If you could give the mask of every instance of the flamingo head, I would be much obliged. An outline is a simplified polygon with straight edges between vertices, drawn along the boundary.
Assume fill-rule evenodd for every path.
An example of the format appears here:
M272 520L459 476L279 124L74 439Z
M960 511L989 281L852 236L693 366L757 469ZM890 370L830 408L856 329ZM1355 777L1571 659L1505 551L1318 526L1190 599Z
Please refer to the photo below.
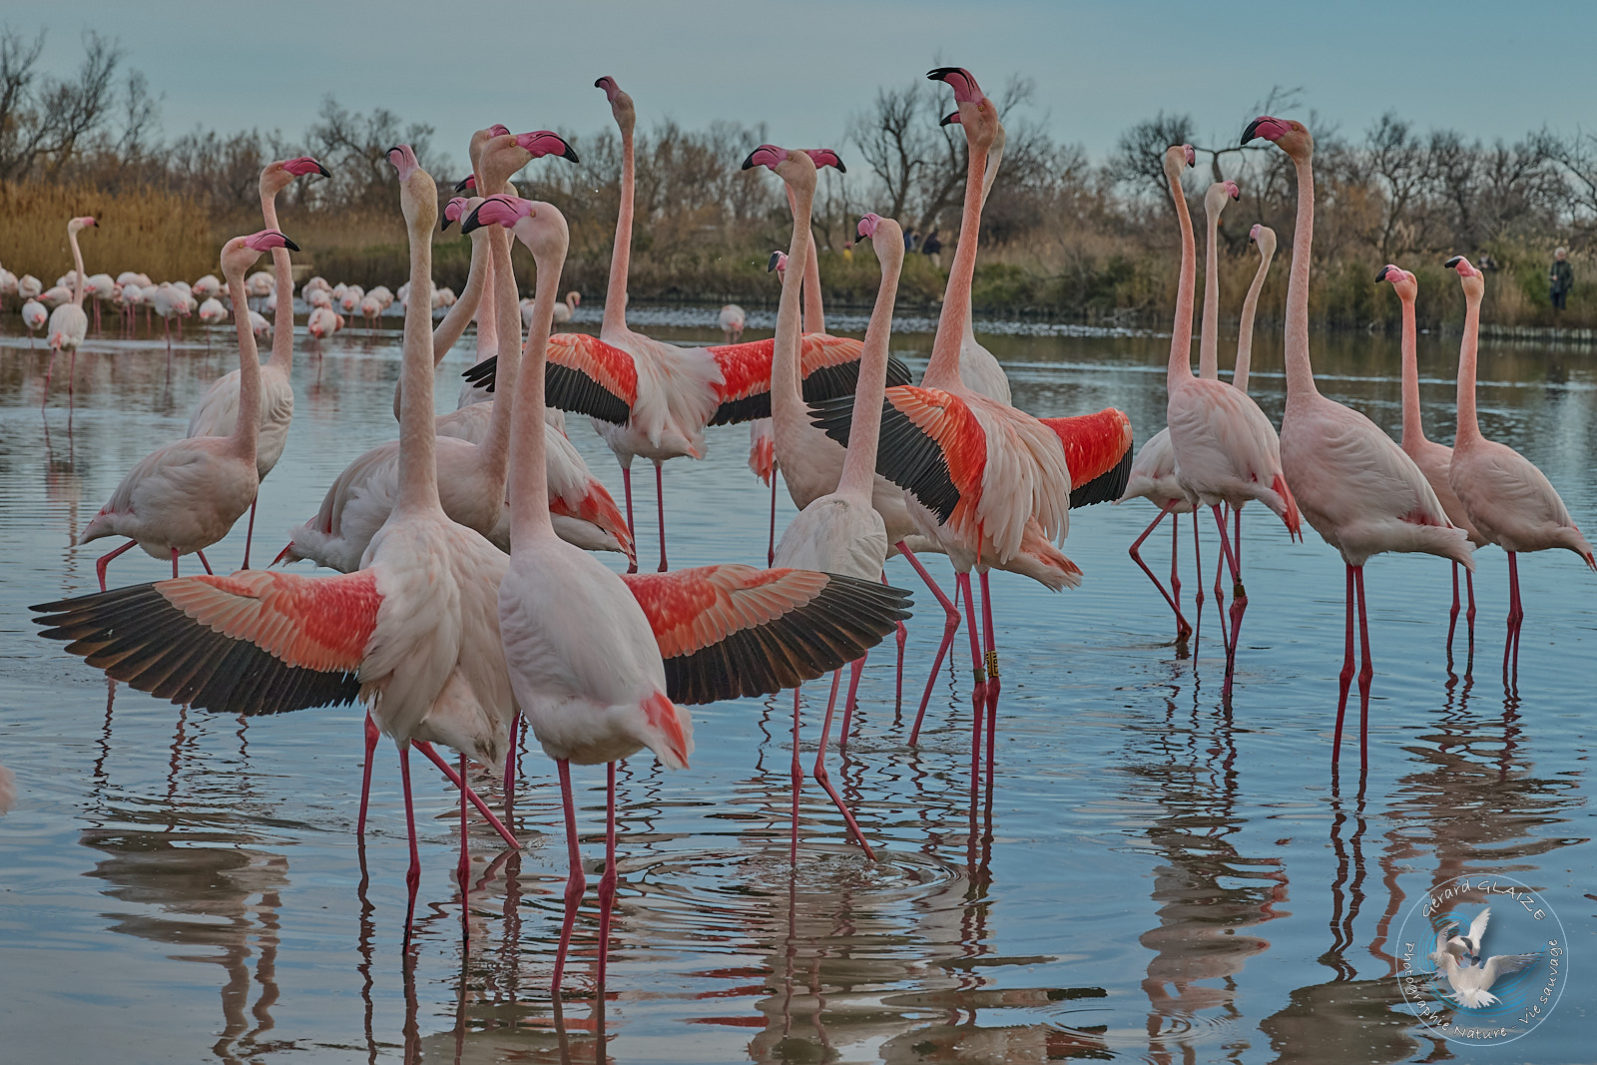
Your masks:
M768 262L768 272L776 272L779 278L783 277L787 266L788 258L787 254L782 251L773 251Z
M957 110L942 117L939 121L939 126L945 127L951 124L962 124L959 112Z
M864 239L873 238L878 228L884 220L880 215L874 212L869 212L862 216L857 225L857 235Z
M1239 198L1240 192L1235 182L1229 181L1222 181L1211 184L1205 195L1205 204L1206 212L1213 216L1218 216L1229 201Z
M977 82L967 69L954 67L939 67L928 72L927 76L928 80L943 81L954 90L956 103L977 103L986 98Z
M1484 294L1484 274L1463 256L1454 256L1445 262L1444 266L1457 272L1467 300L1479 300Z
M635 122L635 110L632 97L621 89L613 77L606 75L597 79L594 85L604 91L612 109L613 117L624 132L629 132Z
M572 290L565 295L564 300L570 307L574 309L580 305L582 298L580 292Z
M1249 123L1243 132L1240 143L1245 144L1260 136L1273 142L1290 156L1298 158L1312 152L1313 140L1306 127L1296 120L1285 120L1270 116L1260 116Z
M790 191L798 187L807 188L812 194L816 181L816 170L814 162L807 152L800 150L787 150L768 143L756 149L743 161L741 169L748 170L761 166L767 167L777 174L789 187Z
M1249 238L1259 249L1262 257L1267 260L1273 257L1277 244L1277 236L1273 229L1260 223L1255 223L1250 229Z
M476 197L466 197L456 196L447 201L442 212L441 231L446 231L451 224L462 220L481 200Z
M69 232L75 233L80 231L85 228L93 227L97 227L97 220L91 216L79 216L70 220L68 226Z
M840 173L846 173L846 168L836 151L828 148L820 149L805 149L817 169L829 166L836 168Z
M905 252L902 229L896 220L883 217L876 213L872 212L863 215L857 226L857 233L862 238L871 239L879 261L885 266L891 263L901 263Z
M1179 183L1181 170L1195 167L1195 151L1190 144L1180 144L1169 147L1164 154L1164 167L1167 177L1174 183Z
M408 224L416 231L431 231L437 219L437 188L431 176L420 166L414 151L410 145L397 145L387 153L389 162L394 165L399 174L401 207Z
M413 148L409 145L402 144L392 147L385 153L389 163L395 167L400 181L404 183L419 166L419 162Z
M454 185L453 191L457 193L474 193L476 188L476 181L475 174L468 174Z
M223 246L220 258L223 272L231 280L242 284L244 271L256 261L263 252L280 247L295 251L299 250L298 246L282 233L275 230L265 229L252 234L235 237L226 242Z
M747 156L741 165L741 170L748 170L762 165L775 171L779 165L788 159L791 153L772 144L762 144Z
M946 82L954 91L960 123L965 129L968 142L983 151L988 150L997 134L998 120L996 107L985 95L972 75L965 68L941 67L928 72L927 79Z
M546 130L541 130L514 135L516 145L536 159L545 155L557 155L574 163L579 162L579 157L567 142L557 134Z
M1384 281L1391 284L1401 300L1412 303L1417 296L1417 280L1414 274L1392 264L1387 264L1381 268L1375 279L1377 283Z
M531 217L535 212L534 202L510 195L495 195L482 200L467 216L462 223L462 232L469 233L488 225L495 224L512 229L524 218Z
M309 174L319 174L323 176L331 176L329 171L315 159L309 156L303 156L270 162L262 170L259 181L260 190L263 195L272 196L286 188L295 178Z
M503 194L484 199L462 223L462 231L468 233L487 225L498 225L512 230L541 263L546 256L563 257L569 238L567 225L562 214L551 204ZM553 268L558 271L558 262Z

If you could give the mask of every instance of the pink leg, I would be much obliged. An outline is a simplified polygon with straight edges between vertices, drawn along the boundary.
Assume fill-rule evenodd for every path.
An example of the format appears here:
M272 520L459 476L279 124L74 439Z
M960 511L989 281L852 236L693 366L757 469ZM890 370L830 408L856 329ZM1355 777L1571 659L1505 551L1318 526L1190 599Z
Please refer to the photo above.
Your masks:
M1234 586L1233 591L1234 596L1231 608L1231 630L1226 649L1226 666L1225 677L1222 687L1222 701L1229 701L1232 691L1235 658L1240 632L1240 624L1246 605L1246 598L1242 591L1239 562L1229 543L1225 520L1219 505L1214 505L1212 509L1216 519L1221 542L1222 567L1217 567L1217 598L1219 594L1218 578L1220 568L1228 566L1232 574ZM1226 628L1222 620L1222 634ZM1226 616L1221 612L1222 619Z
M1220 524L1220 532L1222 539L1221 556L1217 563L1213 589L1216 609L1219 616L1223 642L1229 651L1230 643L1227 628L1222 581L1227 560L1227 553L1224 547L1226 531L1221 507L1215 505L1213 509L1216 519Z
M570 866L570 870L564 894L565 909L551 984L551 994L559 998L562 976L578 905L586 885L581 864L568 760L557 758L556 763L562 794Z
M1373 666L1367 622L1367 598L1364 587L1364 574L1361 566L1355 568L1355 587L1358 598L1358 618L1361 653L1361 665L1358 680L1361 703L1360 714L1361 777L1368 772L1368 742L1367 738L1370 689L1373 675Z
M768 550L768 567L774 566L774 552L777 502L777 473L773 464L771 480L770 528Z
M995 757L996 710L1001 686L988 580L988 571L984 570L980 573L984 643L987 678L986 714L986 779L989 790L992 786Z
M442 771L451 784L463 790L467 798L511 848L519 850L520 844L509 830L467 783L463 775L458 775L438 753L431 743L423 741L413 741L412 745L419 750Z
M1203 569L1201 561L1201 542L1199 534L1198 508L1194 507L1192 514L1192 524L1193 548L1195 563L1195 569L1198 576L1195 587L1195 619L1194 638L1196 639L1201 629L1202 608L1205 601L1203 582Z
M369 711L365 714L364 733L364 741L365 745L361 796L357 826L357 835L363 838L368 811L369 793L374 751L380 735L378 727Z
M600 909L598 979L599 1000L603 1001L607 966L608 949L617 879L615 846L616 831L615 762L607 763L607 807L605 867L597 888Z
M1347 698L1354 670L1354 621L1355 599L1354 566L1346 565L1345 622L1345 646L1344 661L1339 677L1339 693L1333 743L1333 773L1338 764Z
M874 853L864 838L855 818L840 795L830 781L825 762L825 756L841 673L840 669L834 672L834 682L824 721L813 771L814 777L827 793L843 817L850 833L870 860L875 861ZM854 675L857 679L863 659L855 662Z
M1446 647L1450 657L1455 629L1461 607L1459 579L1460 564L1455 561L1452 565L1452 601L1449 616L1449 624Z
M1473 655L1474 633L1474 623L1477 611L1476 603L1473 591L1473 578L1472 571L1465 569L1465 576L1467 599L1466 618L1468 637L1468 649L1471 660Z
M945 630L934 661L909 739L909 745L914 746L918 741L918 736L926 710L942 664L950 648L960 620L959 611L938 586L915 555L901 541L896 546L906 560L921 578L945 611Z
M1509 608L1507 619L1507 636L1505 641L1504 664L1505 679L1512 675L1517 677L1517 661L1522 621L1524 617L1517 574L1517 552L1509 551L1507 554L1510 585Z
M69 374L68 381L69 407L71 405L74 394L75 374L75 364L76 348L73 348L69 357Z
M407 871L406 880L408 891L408 901L406 927L406 938L408 942L420 876L420 861L414 821L413 799L411 786L409 764L409 745L401 743L399 747L399 754L410 849L410 864Z
M633 513L632 487L630 477L630 466L623 462L621 469L623 480L627 525L635 545L637 540L636 528ZM628 573L634 573L638 572L636 557L629 559Z
M1140 555L1139 548L1170 512L1173 503L1165 506L1129 548L1129 555L1154 584L1175 614L1177 622L1177 643L1187 639L1191 632L1191 626L1181 613L1179 606L1179 581L1176 574L1176 560L1175 551L1177 523L1172 521L1172 560L1171 583L1175 590L1174 595L1166 589Z
M956 573L956 583L964 597L966 617L970 641L973 675L972 699L974 716L972 738L971 784L972 810L974 816L980 772L981 744L986 683L975 613L974 592L970 583L970 574L966 573Z
M660 547L660 560L658 568L658 572L666 572L668 568L665 541L663 489L663 463L655 462L657 485L657 506Z
M172 575L175 580L179 576L179 554L176 548L172 548L170 553L172 565ZM207 570L209 573L209 567L207 566Z
M195 553L200 560L207 574L214 575L214 572L203 551L196 551ZM176 561L174 552L174 576L176 576Z
M250 508L247 529L246 545L241 568L246 570L250 568L250 550L252 542L258 499L258 494L256 499L252 501Z
M895 718L902 705L902 698L904 655L907 638L907 628L901 620L896 625L897 656L896 663L896 673ZM887 585L887 579L883 570L881 578L883 584Z
M136 545L137 541L131 539L121 546L96 560L96 570L101 592L107 591L106 576L106 570L110 561Z
M845 707L840 727L838 746L840 751L846 748L850 731L852 715L857 705L857 692L868 656L868 652L852 663L850 681L845 702Z
M793 705L792 756L790 771L792 794L791 800L790 841L790 864L796 863L799 810L799 797L803 779L803 773L800 761L800 687L795 687Z
M53 371L53 365L54 359L59 349L52 343L50 356L47 362L47 368L44 383L43 393L41 397L41 409L45 406L47 402Z
M461 887L463 913L469 905L469 879L470 865L468 845L469 835L467 820L467 812L468 802L465 788L461 788L459 808L460 855L457 867L457 876ZM460 756L460 776L464 781L467 771L467 758L463 752Z
M512 801L515 776L517 746L520 734L522 715L517 711L512 720L509 737L510 741L506 757L504 783L507 805Z

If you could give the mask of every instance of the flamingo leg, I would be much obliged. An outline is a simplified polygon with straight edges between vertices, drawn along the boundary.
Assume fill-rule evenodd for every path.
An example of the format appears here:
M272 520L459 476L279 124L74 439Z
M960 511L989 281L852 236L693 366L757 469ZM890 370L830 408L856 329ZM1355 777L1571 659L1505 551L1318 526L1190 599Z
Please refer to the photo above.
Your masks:
M660 560L658 568L658 572L666 572L668 568L666 553L665 534L665 522L663 488L663 464L656 460L655 465L657 485L657 507L660 548Z
M1522 622L1524 614L1521 599L1517 571L1517 552L1507 551L1510 587L1509 608L1507 619L1507 637L1505 641L1504 664L1505 679L1512 675L1517 677L1517 662Z
M816 759L813 769L813 777L823 787L842 816L852 836L870 860L875 861L874 852L866 841L852 813L831 782L825 763L825 756L841 673L841 669L834 671L834 681L820 737ZM854 675L856 679L863 664L863 658L854 662Z
M1455 561L1452 565L1452 601L1449 616L1449 623L1446 646L1450 657L1451 654L1454 633L1461 606L1459 590L1459 576L1460 564Z
M1177 642L1185 641L1191 632L1191 627L1180 611L1179 604L1179 582L1176 571L1176 534L1179 524L1172 519L1172 556L1171 583L1174 593L1167 590L1140 555L1139 548L1171 511L1175 503L1171 502L1165 506L1129 548L1128 553L1133 560L1144 572L1163 596L1175 615L1177 623Z
M960 617L958 609L942 591L915 555L900 541L896 546L906 560L921 578L945 611L945 627L909 739L909 745L914 746L918 741L918 736L926 710L942 664L952 644L954 635L959 625ZM958 586L956 581L956 596Z
M469 834L467 819L468 802L465 788L461 788L459 807L460 855L457 867L457 877L461 887L463 915L469 905L469 881L470 863L468 847ZM467 770L467 759L465 754L461 752L459 774L464 782Z
M796 864L799 808L799 795L803 780L803 773L800 761L800 687L794 687L792 742L792 754L790 772L791 787L790 854L790 864Z
M380 735L377 724L369 711L365 714L364 731L364 756L361 797L357 825L357 835L363 839L368 809L369 793L374 751Z
M409 743L402 743L398 746L410 851L410 862L406 876L408 899L406 927L406 938L408 942L420 878L420 859L415 829L413 799L410 778L409 755Z
M637 538L633 512L632 489L630 475L630 466L623 462L621 469L623 480L627 525L635 545ZM629 559L628 573L637 573L638 569L635 555Z
M1241 594L1240 566L1236 556L1230 545L1225 520L1220 506L1216 504L1211 507L1216 519L1221 542L1221 565L1217 567L1217 611L1220 606L1218 581L1219 570L1228 566L1233 577L1234 595L1231 611L1231 632L1226 647L1226 664L1225 677L1222 687L1222 701L1229 701L1232 692L1235 658L1240 632L1240 623L1246 605L1245 594ZM1225 633L1224 612L1220 611L1222 622L1222 635Z
M1474 624L1477 610L1473 587L1473 575L1471 570L1465 569L1465 576L1467 599L1466 618L1468 637L1468 651L1471 661L1473 656L1474 636Z
M172 575L174 579L178 577L179 573L179 554L176 548L172 548L170 552L172 567Z
M771 488L770 522L768 552L768 567L774 566L774 557L777 499L777 472L774 463L770 480Z
M96 560L96 570L101 592L107 591L106 578L106 570L110 561L136 545L136 540L130 539L124 544Z
M586 885L581 863L570 777L569 760L557 758L556 763L561 788L570 865L570 870L564 894L564 913L551 984L551 992L554 997L559 997L562 976L578 905Z
M615 846L616 838L616 807L615 762L611 761L607 765L607 803L605 867L597 888L600 911L599 934L599 954L597 979L601 1003L603 999L614 900L616 892L617 878Z
M1230 645L1225 614L1222 580L1227 559L1224 547L1226 531L1221 507L1216 505L1213 509L1216 519L1220 524L1220 532L1222 539L1221 556L1217 563L1213 589L1216 609L1220 619L1222 638L1229 652Z
M241 568L246 570L250 568L250 552L252 541L258 501L258 493L257 496L251 503L247 528L246 545Z
M995 757L996 712L1001 685L988 579L988 571L984 569L980 574L985 661L987 674L986 703L986 779L989 792L992 786Z
M896 625L897 656L896 660L895 701L895 718L902 705L903 673L905 647L907 640L907 626L900 620ZM884 585L888 584L884 569L881 575L881 580Z
M195 553L200 560L207 574L214 575L214 572L203 551L196 551ZM176 576L176 554L174 550L174 576Z
M519 709L513 717L510 730L510 740L506 756L504 783L507 807L513 800L517 750L517 743L520 733L522 716Z
M54 359L59 349L56 345L52 343L45 376L43 392L41 398L41 409L46 406L53 370L53 365Z
M467 798L511 848L519 850L520 846L516 838L469 785L463 774L459 776L436 751L432 744L425 741L413 741L413 745L440 769L452 785L463 790Z
M75 346L71 351L69 358L68 393L69 395L69 407L71 406L74 394L75 374L75 362L76 350Z
M971 652L973 676L972 700L973 704L973 718L971 768L971 779L972 815L974 816L980 773L981 745L986 682L975 611L974 594L968 572L956 573L956 583L964 597L966 616Z
M1368 722L1369 698L1373 673L1373 667L1367 621L1367 596L1365 591L1363 569L1360 565L1354 569L1355 583L1358 600L1358 618L1361 655L1361 666L1358 677L1360 697L1360 744L1361 748L1360 765L1361 780L1368 770Z
M1205 599L1203 585L1203 569L1201 559L1201 542L1199 534L1198 508L1195 506L1191 513L1193 518L1193 549L1197 579L1195 587L1195 604L1194 639L1196 640L1201 630L1201 620Z
M1333 743L1333 773L1338 765L1347 697L1354 671L1354 567L1346 564L1345 621L1345 645L1344 662L1339 675L1339 693Z
M838 746L840 751L847 747L853 713L857 705L857 692L868 656L868 652L851 664L850 680L842 719L840 726Z

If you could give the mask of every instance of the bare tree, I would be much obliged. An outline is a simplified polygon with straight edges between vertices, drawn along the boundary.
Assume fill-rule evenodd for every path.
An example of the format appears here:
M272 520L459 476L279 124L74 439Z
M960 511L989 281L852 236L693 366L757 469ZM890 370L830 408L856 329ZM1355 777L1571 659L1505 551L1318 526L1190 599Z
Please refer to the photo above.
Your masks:
M1114 181L1129 187L1134 195L1146 194L1157 198L1166 194L1167 184L1163 168L1164 153L1169 147L1190 142L1194 123L1189 114L1167 114L1161 110L1155 117L1138 122L1121 135L1106 166L1106 172Z
M123 57L120 47L90 30L83 35L84 58L73 78L63 80L40 74L38 64L45 38L43 32L30 40L11 28L0 29L0 178L23 179L40 172L49 177L58 177L80 148L108 129L115 111L113 95ZM141 145L155 118L155 107L142 76L134 74L127 82L129 109L123 135L132 134L131 144Z
M314 186L323 202L352 206L387 206L392 198L393 172L386 159L386 149L401 143L410 144L424 169L442 172L431 144L434 127L418 123L402 124L399 116L385 108L359 114L346 108L330 95L323 99L317 121L306 133L309 149L332 173L333 177Z

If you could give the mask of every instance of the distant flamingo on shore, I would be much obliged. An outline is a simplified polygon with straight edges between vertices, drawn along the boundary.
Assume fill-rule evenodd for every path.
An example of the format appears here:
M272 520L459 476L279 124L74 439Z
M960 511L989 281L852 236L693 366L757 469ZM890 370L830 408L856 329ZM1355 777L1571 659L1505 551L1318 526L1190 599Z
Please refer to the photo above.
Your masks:
M74 391L75 354L87 334L88 322L83 306L85 291L84 263L77 235L82 229L98 225L94 217L82 216L69 220L67 231L75 265L69 299L57 306L50 314L47 335L51 352L45 376L41 408L47 400L55 356L62 350L70 352L68 378L69 405Z

